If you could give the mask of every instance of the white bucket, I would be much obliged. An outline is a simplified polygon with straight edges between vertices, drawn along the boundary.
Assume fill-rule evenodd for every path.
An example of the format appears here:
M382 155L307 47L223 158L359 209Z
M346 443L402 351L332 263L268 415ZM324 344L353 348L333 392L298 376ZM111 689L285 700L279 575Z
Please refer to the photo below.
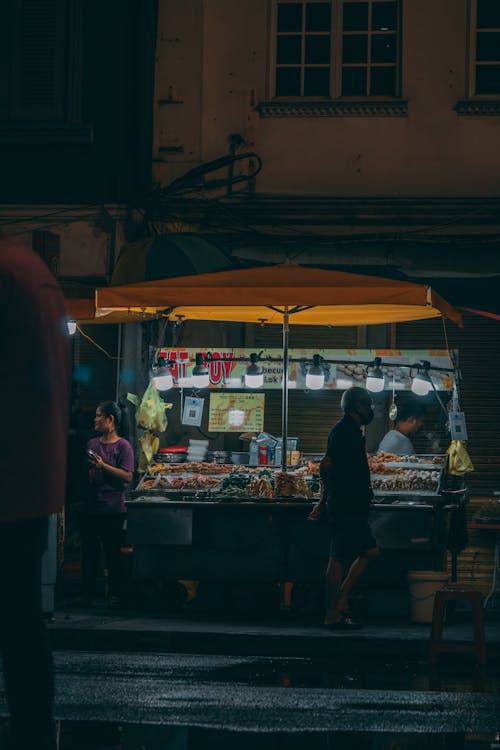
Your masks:
M436 571L422 570L420 571L408 571L407 579L409 584L410 604L410 617L413 622L428 623L432 623L434 600L436 591L442 589L447 582L449 577L447 573L442 571Z

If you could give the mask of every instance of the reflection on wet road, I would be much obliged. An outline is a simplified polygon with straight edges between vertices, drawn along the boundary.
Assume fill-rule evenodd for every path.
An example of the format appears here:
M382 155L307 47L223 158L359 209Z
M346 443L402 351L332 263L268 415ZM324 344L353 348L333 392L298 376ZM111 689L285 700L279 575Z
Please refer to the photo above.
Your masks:
M353 748L400 749L413 748L498 748L495 736L500 727L500 682L497 674L476 671L467 659L455 660L437 674L429 675L425 664L379 662L351 665L318 660L181 654L125 654L60 652L56 654L56 716L62 720L60 748L156 748L163 750L194 750L205 748L293 748Z

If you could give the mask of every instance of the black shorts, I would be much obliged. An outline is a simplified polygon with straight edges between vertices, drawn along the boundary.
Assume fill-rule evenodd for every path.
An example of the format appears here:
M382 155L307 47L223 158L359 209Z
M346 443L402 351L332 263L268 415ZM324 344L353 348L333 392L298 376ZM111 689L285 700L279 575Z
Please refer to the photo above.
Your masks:
M364 555L366 551L377 547L377 543L372 534L370 526L367 519L355 517L350 517L337 520L330 519L330 530L331 542L329 555L340 560L346 560Z

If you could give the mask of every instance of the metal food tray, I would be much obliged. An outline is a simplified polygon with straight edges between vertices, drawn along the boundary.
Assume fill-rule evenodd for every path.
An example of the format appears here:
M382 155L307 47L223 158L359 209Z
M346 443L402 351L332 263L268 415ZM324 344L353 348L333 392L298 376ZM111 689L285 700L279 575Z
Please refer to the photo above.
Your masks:
M401 496L403 497L416 496L435 497L439 495L439 490L434 491L428 490L419 490L415 489L409 490L384 490L374 489L373 492L374 496L378 497L389 496Z
M429 464L409 462L395 462L381 462L385 466L392 468L397 468L417 470L434 470L442 473L443 468L443 464Z
M245 502L266 503L294 502L298 503L307 502L314 502L314 498L294 496L264 497L240 496L235 496L216 494L216 502Z

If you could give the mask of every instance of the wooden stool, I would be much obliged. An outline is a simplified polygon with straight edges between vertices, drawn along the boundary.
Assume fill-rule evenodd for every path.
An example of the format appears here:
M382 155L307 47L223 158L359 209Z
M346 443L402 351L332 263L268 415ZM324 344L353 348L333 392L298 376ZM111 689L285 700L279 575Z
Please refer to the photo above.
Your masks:
M480 591L457 589L443 589L437 591L435 595L431 630L429 662L435 663L440 652L476 652L479 665L486 665L486 650L483 611ZM449 642L442 643L442 634L447 602L451 600L466 600L471 604L474 639L474 643L461 644Z

